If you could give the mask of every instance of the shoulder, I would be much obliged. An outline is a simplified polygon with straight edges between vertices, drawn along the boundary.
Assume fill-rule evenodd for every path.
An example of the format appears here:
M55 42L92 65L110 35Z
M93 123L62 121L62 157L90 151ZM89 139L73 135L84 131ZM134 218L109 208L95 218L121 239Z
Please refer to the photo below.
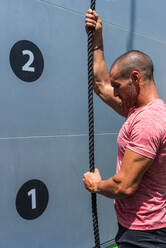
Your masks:
M157 99L146 106L135 111L135 113L131 114L130 120L130 133L132 138L136 137L143 140L147 140L149 142L151 139L151 142L157 142L158 145L166 139L166 105L162 100L158 99Z
M146 127L153 126L153 125L159 127L163 126L164 129L166 129L166 105L161 99L157 99L144 106L145 107L135 108L134 111L132 109L129 113L129 117L131 116L132 123L135 124L139 123L148 125L150 125ZM133 113L131 112L132 110L133 112Z

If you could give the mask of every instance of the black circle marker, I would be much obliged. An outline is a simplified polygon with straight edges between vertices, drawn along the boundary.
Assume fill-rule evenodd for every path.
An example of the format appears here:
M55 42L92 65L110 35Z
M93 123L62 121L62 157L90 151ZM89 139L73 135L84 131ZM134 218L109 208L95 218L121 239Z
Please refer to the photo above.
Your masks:
M10 64L13 71L18 78L26 82L32 82L37 80L41 75L43 71L44 67L44 61L43 56L40 50L33 42L25 40L21 40L14 44L15 45L11 48L10 55Z
M17 194L16 201L16 207L17 211L22 218L30 220L34 219L38 217L43 213L46 208L48 204L49 194L46 186L42 181L35 179L28 181L22 185Z

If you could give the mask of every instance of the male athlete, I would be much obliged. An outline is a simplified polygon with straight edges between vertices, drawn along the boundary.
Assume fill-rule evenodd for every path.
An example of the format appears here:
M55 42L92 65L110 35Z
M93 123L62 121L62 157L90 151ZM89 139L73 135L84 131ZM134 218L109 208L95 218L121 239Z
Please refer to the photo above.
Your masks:
M95 169L94 173L86 172L83 177L83 181L87 190L97 193L110 198L115 199L115 206L119 227L116 239L119 248L166 248L166 104L159 97L155 84L153 76L153 64L149 56L140 51L134 50L128 52L118 57L111 67L110 72L108 72L104 57L102 33L102 22L98 14L94 11L88 10L86 17L86 32L89 27L94 29L94 90L99 97L121 115L127 118L121 129L118 136L117 170L115 175L106 180L102 180L99 170Z

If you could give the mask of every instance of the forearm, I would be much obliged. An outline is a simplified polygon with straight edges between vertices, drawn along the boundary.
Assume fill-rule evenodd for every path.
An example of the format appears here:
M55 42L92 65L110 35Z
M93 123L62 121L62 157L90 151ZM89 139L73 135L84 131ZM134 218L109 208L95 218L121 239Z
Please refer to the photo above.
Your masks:
M94 83L97 84L98 82L102 82L104 84L110 84L109 74L108 71L106 63L104 57L104 51L103 44L102 31L99 31L94 37L93 47L94 47L93 61L94 79Z
M109 198L116 199L120 199L128 197L128 195L124 192L126 191L121 190L121 185L119 181L116 181L116 178L115 180L113 176L112 178L110 178L106 180L101 180L98 184L97 191L96 193L100 194Z

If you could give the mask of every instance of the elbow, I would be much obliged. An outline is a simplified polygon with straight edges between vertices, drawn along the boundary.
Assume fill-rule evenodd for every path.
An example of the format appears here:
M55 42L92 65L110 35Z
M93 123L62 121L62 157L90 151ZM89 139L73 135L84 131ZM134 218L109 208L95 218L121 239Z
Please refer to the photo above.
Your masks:
M138 187L139 186L134 186L127 188L125 191L126 198L127 197L129 197L133 195L136 191Z
M138 187L129 187L127 188L120 188L118 193L117 191L117 195L119 195L119 198L127 198L131 196L136 192L137 188Z
M99 82L95 79L94 78L94 82L93 86L94 92L98 95L102 94L101 93L101 88L100 90L101 86L101 82Z
M135 193L139 186L139 183L137 182L133 182L131 183L125 180L124 179L124 178L119 175L116 174L112 179L116 185L115 190L116 188L115 193L115 198L118 199L126 198L131 196Z

